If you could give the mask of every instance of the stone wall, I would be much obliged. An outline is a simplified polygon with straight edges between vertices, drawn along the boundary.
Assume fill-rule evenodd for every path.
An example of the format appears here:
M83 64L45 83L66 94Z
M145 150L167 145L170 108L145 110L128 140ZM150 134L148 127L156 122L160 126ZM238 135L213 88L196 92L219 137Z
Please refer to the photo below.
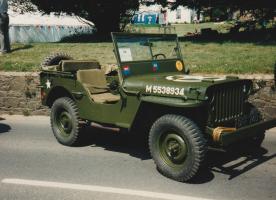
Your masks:
M36 87L39 85L39 79L37 73L21 73L1 72L0 75L0 114L7 114L40 115L48 115L49 113L48 109L42 106L40 102L40 89Z
M262 88L250 98L250 102L252 102L262 113L264 118L267 119L276 118L276 89L274 85L274 80L270 80L262 81L258 80L253 83L259 82L259 84L257 84L257 88L258 87L261 85Z
M49 110L45 107L41 105L40 94L40 89L38 88L39 82L38 73L34 73L0 72L0 114L12 114L35 115L49 115ZM255 84L255 88L261 88L257 93L250 98L250 101L259 108L262 112L266 119L271 118L276 118L276 91L272 89L273 84L274 84L272 75L243 75L239 77L241 78L253 79Z

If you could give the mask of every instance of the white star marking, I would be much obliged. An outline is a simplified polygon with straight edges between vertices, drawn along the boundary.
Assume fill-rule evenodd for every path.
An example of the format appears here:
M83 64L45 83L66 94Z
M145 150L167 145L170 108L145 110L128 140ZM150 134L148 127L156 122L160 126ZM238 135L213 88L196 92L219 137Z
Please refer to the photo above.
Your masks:
M49 89L51 88L51 83L48 79L46 83L46 88Z

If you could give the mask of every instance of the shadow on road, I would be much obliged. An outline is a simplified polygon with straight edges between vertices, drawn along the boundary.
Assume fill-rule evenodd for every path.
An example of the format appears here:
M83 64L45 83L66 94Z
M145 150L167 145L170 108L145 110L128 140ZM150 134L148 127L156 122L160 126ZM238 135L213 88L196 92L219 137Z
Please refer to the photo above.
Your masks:
M10 131L11 129L12 128L8 125L0 123L0 134L6 133Z
M241 149L238 149L225 152L221 151L216 151L212 150L208 151L205 164L202 168L198 174L194 179L190 181L190 184L201 184L209 182L214 179L214 173L218 173L227 175L229 180L231 180L270 160L276 157L276 153L272 155L268 155L268 151L263 148L251 149L253 148L245 148ZM111 151L129 154L131 156L138 158L142 160L147 160L151 158L148 148L147 138L142 136L138 134L126 134L97 128L89 127L85 129L84 134L85 136L82 142L79 146L101 147L108 151Z
M264 163L276 157L275 153L271 155L267 155L268 151L261 147L262 148L252 149L234 150L227 152L209 151L207 155L205 167L201 171L191 182L191 184L200 184L204 183L209 182L214 178L214 173L218 173L227 175L229 177L228 180L231 180L243 174Z
M79 146L101 147L108 151L112 151L117 152L129 154L129 155L140 159L145 160L151 159L151 157L148 148L146 138L138 134L130 134L118 132L97 128L91 127L87 127L84 131L83 139Z
M222 173L228 175L229 175L229 180L233 179L266 162L276 157L276 154L268 155L267 156L268 151L266 149L262 148L257 148L259 149L251 149L245 150L241 152L233 152L223 153L217 157L219 159L215 159L215 155L209 155L209 158L211 169L214 172Z

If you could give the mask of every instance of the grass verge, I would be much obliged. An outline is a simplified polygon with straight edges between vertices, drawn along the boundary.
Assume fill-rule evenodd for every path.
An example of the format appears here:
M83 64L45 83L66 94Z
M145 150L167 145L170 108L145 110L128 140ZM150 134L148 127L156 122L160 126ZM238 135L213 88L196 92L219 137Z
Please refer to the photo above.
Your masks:
M261 45L253 43L235 43L231 42L213 43L205 43L181 42L182 52L186 64L191 70L191 72L206 73L234 73L238 74L253 73L272 73L274 64L276 60L276 45ZM66 52L73 56L76 59L98 59L102 65L116 63L115 57L112 51L113 47L112 43L106 42L102 43L46 43L26 45L20 44L14 44L12 53L0 57L0 71L39 71L41 61L48 55L54 52Z

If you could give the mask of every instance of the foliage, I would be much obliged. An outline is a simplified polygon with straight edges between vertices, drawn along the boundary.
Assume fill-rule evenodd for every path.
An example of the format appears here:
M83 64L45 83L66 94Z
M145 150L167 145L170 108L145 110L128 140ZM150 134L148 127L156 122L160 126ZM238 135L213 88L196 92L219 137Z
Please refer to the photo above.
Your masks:
M104 0L57 0L53 1L43 0L10 0L10 4L15 11L21 13L40 10L46 14L53 13L57 14L66 13L70 15L76 15L93 22L98 31L98 35L105 37L110 35L110 32L115 31L119 31L121 27L120 25L123 25L127 22L129 22L129 18L132 16L133 12L139 8L139 0L118 0L114 1Z
M275 0L250 0L250 2L247 0L207 0L209 1L203 0L176 0L176 1L172 3L167 1L168 0L153 0L155 1L151 1L151 3L157 3L162 5L163 6L170 4L170 6L174 9L181 5L189 7L199 11L203 10L208 11L208 10L215 11L214 15L221 15L221 16L225 15L225 11L227 10L228 14L232 14L235 11L241 11L241 15L242 14L246 11L246 12L251 14L255 19L268 21L269 19L273 19L273 18L276 14L276 7Z
M84 18L94 23L100 36L105 36L109 35L111 31L120 31L120 24L121 20L128 16L132 14L132 10L138 9L139 5L139 0L127 0L129 1L121 0L112 1L104 0L57 0L53 1L43 0L29 0L34 4L41 10L46 13L54 12L58 14L64 12L68 14L73 14Z
M27 12L32 12L37 11L37 10L36 6L32 4L30 0L10 0L9 3L11 6L14 12L21 13L21 14Z
M250 0L250 3L248 3L248 0L207 0L209 1L203 0L177 0L173 1L161 0L156 0L152 1L148 1L148 5L149 4L157 3L163 5L161 6L165 6L169 4L174 8L178 7L180 5L187 6L191 8L197 8L218 7L239 8L246 10L252 9L265 8L276 8L276 6L274 2L274 0Z

